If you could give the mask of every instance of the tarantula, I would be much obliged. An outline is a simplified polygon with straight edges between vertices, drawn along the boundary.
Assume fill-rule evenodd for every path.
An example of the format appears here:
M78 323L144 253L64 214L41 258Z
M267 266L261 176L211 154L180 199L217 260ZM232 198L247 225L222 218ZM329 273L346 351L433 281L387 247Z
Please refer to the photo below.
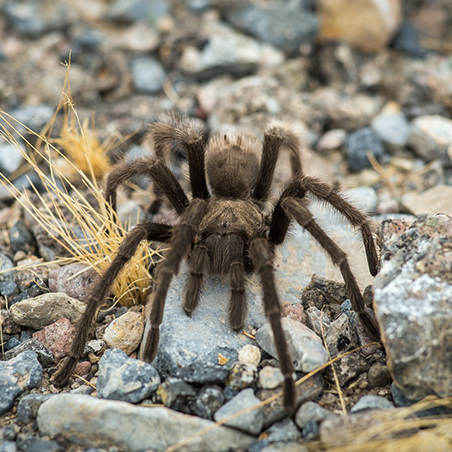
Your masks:
M207 143L201 129L188 120L171 117L152 126L151 131L157 158L143 158L119 164L109 175L105 195L115 209L116 203L116 192L119 185L138 175L150 176L161 194L165 196L180 216L180 222L175 226L143 221L133 228L121 245L112 263L94 287L86 309L77 329L76 337L70 354L53 381L58 386L67 382L83 352L88 333L98 307L108 295L114 279L134 253L142 240L168 242L170 247L158 272L156 291L150 313L150 328L142 357L150 363L155 358L159 341L159 327L162 321L166 296L172 279L178 272L182 260L187 257L189 271L182 308L189 316L197 307L205 274L228 276L231 287L229 325L235 330L242 329L247 309L245 290L245 275L257 271L262 282L264 309L274 334L278 357L283 376L283 401L286 408L293 408L295 404L294 370L281 323L281 309L275 285L273 267L275 249L284 242L291 222L295 220L319 243L341 271L352 305L368 335L374 339L379 339L379 329L372 312L366 307L345 253L318 225L309 211L305 196L308 191L317 198L328 203L339 212L355 227L360 227L371 275L377 274L377 255L370 227L366 216L346 201L338 192L338 186L330 186L313 177L303 175L299 152L300 140L294 133L284 127L272 127L265 132L262 146L258 140L243 136L234 137L216 136ZM266 209L279 152L284 147L291 151L292 177L268 214ZM165 163L163 156L168 148L181 148L187 153L191 199L186 195L181 186ZM261 145L263 150L260 162L255 153Z

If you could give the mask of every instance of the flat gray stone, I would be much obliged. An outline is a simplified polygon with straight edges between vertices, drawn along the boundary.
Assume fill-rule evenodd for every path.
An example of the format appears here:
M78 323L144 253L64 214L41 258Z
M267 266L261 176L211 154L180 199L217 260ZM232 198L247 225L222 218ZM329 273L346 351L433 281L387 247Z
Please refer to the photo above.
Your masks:
M158 373L152 365L139 360L130 358L122 351L118 349L109 349L104 354L99 362L99 376L96 384L99 398L104 398L124 401L132 403L136 403L152 395L156 390L160 383L160 377Z
M306 372L310 372L328 361L328 354L320 339L315 333L302 323L286 318L282 318L282 325L288 345L288 349L293 361L295 370ZM268 323L259 329L255 337L258 344L268 353L275 358L278 359L273 333Z
M236 396L220 408L214 415L214 420L218 422L241 411L242 410L256 405L260 403L260 400L254 396L254 393L251 387L243 390ZM256 435L261 432L264 418L262 408L260 407L247 412L225 423L225 425L236 428L247 433Z
M63 293L48 293L32 298L23 300L12 305L10 310L14 321L18 324L38 330L55 322L61 318L67 318L74 324L78 322L86 308L86 304L74 299Z
M44 402L39 409L37 421L40 433L52 437L57 434L62 434L72 442L80 446L104 448L115 447L133 452L151 449L156 452L162 452L171 446L203 429L213 425L212 421L179 413L165 408L151 408L141 407L118 401L103 400L84 395L59 394ZM252 436L227 427L220 426L189 442L184 449L193 452L202 450L213 452L247 448L255 438Z

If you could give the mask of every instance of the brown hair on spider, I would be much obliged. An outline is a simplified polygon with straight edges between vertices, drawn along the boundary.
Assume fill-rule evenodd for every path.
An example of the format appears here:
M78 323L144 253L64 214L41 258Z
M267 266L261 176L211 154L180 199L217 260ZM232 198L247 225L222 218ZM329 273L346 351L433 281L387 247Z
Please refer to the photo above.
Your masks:
M162 196L166 198L180 216L180 222L176 226L155 223L145 220L135 226L127 236L110 266L94 287L86 310L78 326L71 353L53 380L57 386L67 382L83 352L89 330L98 307L109 294L112 283L125 264L133 256L141 240L156 241L169 243L169 249L159 269L156 290L150 313L150 329L144 345L143 359L150 362L156 357L159 340L159 327L162 322L166 297L171 281L178 272L182 260L187 259L189 270L182 309L189 315L195 310L199 302L203 279L209 275L219 274L229 278L231 289L229 312L229 323L234 330L242 329L246 315L245 275L254 272L258 273L262 285L264 309L274 335L278 358L283 376L283 404L289 410L298 406L293 375L294 369L281 323L281 308L276 289L273 268L275 249L285 241L290 224L295 221L311 234L339 268L344 280L351 303L368 335L375 340L379 339L379 328L372 311L366 306L344 251L324 232L310 213L305 195L309 192L315 197L329 204L346 218L352 226L360 229L371 275L378 273L377 255L370 227L366 216L346 201L335 186L331 186L315 178L303 174L299 151L301 139L286 127L272 127L266 130L262 143L249 137L215 136L207 145L202 129L189 120L172 116L151 126L151 133L154 143L156 158L147 157L118 164L110 174L107 182L106 197L115 208L117 187L137 175L150 176ZM291 151L292 176L268 215L263 209L269 197L278 156L283 147ZM165 163L165 151L178 147L185 151L188 159L191 200L185 193L174 175ZM260 161L256 155L261 148Z

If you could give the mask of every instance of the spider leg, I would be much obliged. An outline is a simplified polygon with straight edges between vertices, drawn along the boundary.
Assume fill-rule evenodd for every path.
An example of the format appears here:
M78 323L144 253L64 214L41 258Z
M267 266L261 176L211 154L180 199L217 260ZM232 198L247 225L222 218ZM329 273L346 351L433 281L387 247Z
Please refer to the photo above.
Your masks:
M109 175L107 180L107 184L105 197L110 203L113 209L116 210L116 190L119 185L139 175L150 176L159 189L168 199L178 214L181 214L189 204L188 199L178 181L168 167L161 161L148 158L140 158L135 160L117 165Z
M143 359L148 362L153 361L157 351L159 339L159 327L163 319L164 307L167 294L172 279L178 272L181 260L189 251L195 239L198 227L206 213L207 208L207 204L204 200L194 199L187 208L181 218L181 222L176 228L171 241L171 246L165 257L165 261L161 264L158 279L158 283L150 313L150 321L151 327L147 336L143 355Z
M278 358L282 372L284 376L283 391L283 399L284 407L292 410L295 406L295 386L293 376L294 369L291 357L289 353L281 322L281 307L276 290L273 272L272 258L273 254L271 244L264 238L256 238L251 243L249 249L249 253L255 267L260 276L261 282L263 289L263 294L265 313L270 323L273 332Z
M209 196L206 180L205 169L205 139L203 135L201 127L196 126L193 122L186 118L182 119L172 114L166 121L157 122L151 126L150 136L154 143L157 156L163 155L162 149L169 146L176 147L180 147L185 150L188 159L191 189L193 198L207 199Z
M54 385L61 386L67 382L83 353L89 330L99 306L108 295L111 287L117 276L124 266L133 256L142 240L166 242L170 239L172 233L173 227L163 224L158 224L145 221L136 225L130 232L120 246L117 254L111 264L94 287L90 298L87 303L87 307L80 321L77 326L77 330L70 354L66 359L62 367L54 377Z
M378 272L378 258L370 226L368 221L365 215L352 205L343 197L338 192L338 186L331 186L322 182L315 178L306 176L302 178L302 183L306 189L319 199L328 203L339 212L355 227L360 228L368 262L370 272L374 277Z
M189 260L190 273L186 284L183 308L187 315L191 315L198 305L203 277L206 267L208 259L207 248L204 244L198 243L195 246Z
M310 233L313 237L330 256L334 264L338 266L345 282L348 294L353 308L358 314L360 320L364 328L370 337L376 340L380 339L379 329L376 320L371 313L371 309L366 309L365 303L355 278L349 266L346 254L339 247L323 230L315 221L311 213L306 206L306 201L295 198L287 197L282 202L282 208L289 217L293 218L305 229Z
M264 202L268 199L279 153L282 147L287 147L291 152L291 163L293 175L302 173L302 169L299 150L301 144L299 139L295 134L290 131L280 127L272 127L264 134L264 138L262 154L257 181L252 195L253 199Z
M245 288L245 271L243 261L243 259L236 259L231 264L230 277L231 291L231 295L229 313L229 322L233 330L238 330L242 328L244 323L247 312L247 308Z

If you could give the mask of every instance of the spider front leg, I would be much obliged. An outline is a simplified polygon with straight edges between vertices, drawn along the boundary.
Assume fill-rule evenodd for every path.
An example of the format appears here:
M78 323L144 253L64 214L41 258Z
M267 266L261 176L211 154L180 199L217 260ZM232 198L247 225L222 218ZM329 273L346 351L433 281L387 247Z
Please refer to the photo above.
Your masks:
M281 370L284 377L283 390L283 403L285 408L291 410L295 408L295 385L293 377L294 369L291 357L289 353L281 322L281 308L276 289L273 272L273 254L272 247L266 239L262 238L257 238L252 241L249 249L249 253L255 267L260 277L263 290L264 307L266 316L269 320L273 333Z
M203 278L208 259L207 247L201 243L196 244L192 253L191 252L189 263L190 273L186 284L183 308L187 315L191 316L191 315L198 305L199 301Z
M145 221L136 225L127 236L122 243L114 260L94 287L83 315L77 326L77 330L70 354L66 359L62 367L56 374L53 381L56 386L62 386L67 383L83 353L89 330L94 319L97 310L103 301L108 296L111 287L114 281L127 262L133 257L141 241L144 240L166 242L170 239L173 228L168 225L152 223Z
M163 162L149 158L141 158L129 162L125 162L116 166L108 176L105 197L112 207L116 212L116 192L119 185L128 181L139 175L148 176L152 179L158 188L158 191L166 196L178 214L182 213L188 205L189 201L182 188L174 175L170 170Z
M369 336L376 341L380 340L380 334L378 324L370 309L366 308L364 300L355 278L349 266L346 254L339 247L322 229L315 221L311 213L306 206L306 201L300 199L288 197L282 200L280 204L282 209L287 217L295 219L302 227L310 233L313 237L329 255L334 264L338 266L343 277L350 300L353 308L358 314L360 320L364 328Z
M149 318L151 327L146 338L143 356L143 360L149 362L153 361L157 352L159 340L159 327L163 319L164 307L169 287L173 277L178 273L181 261L185 256L194 242L199 225L204 217L207 210L207 202L200 199L194 199L183 214L179 225L175 227L169 250L165 256L165 260L161 265L158 275L157 287L151 309Z

